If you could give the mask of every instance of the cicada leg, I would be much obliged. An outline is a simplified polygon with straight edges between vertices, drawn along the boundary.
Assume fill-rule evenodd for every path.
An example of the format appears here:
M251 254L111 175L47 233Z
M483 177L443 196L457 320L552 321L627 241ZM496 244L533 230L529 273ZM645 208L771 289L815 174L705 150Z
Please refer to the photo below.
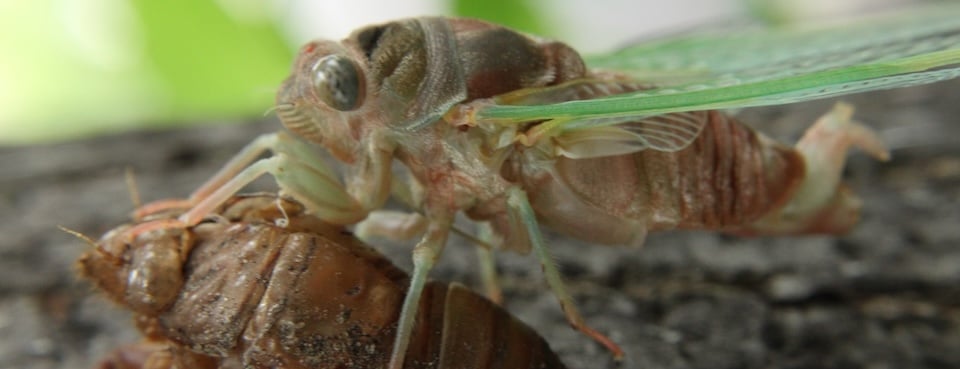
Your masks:
M292 146L279 144L278 141L291 142L297 141L282 132L260 135L245 147L225 164L219 171L198 188L186 199L170 199L153 202L140 207L135 211L134 218L139 219L147 215L170 209L189 209L202 200L208 197L236 176L265 152L277 148Z
M188 225L196 224L244 187L264 174L271 174L279 185L282 194L291 196L304 205L311 213L324 220L336 224L350 224L362 220L367 214L367 210L349 194L332 170L324 165L325 161L305 144L281 132L261 136L234 158L218 173L191 196L191 200L198 201L178 219ZM273 156L245 165L265 150L274 152Z
M575 305L574 301L567 291L560 274L541 234L535 214L524 191L517 187L513 187L508 190L508 197L507 201L512 217L516 217L522 225L534 252L541 264L547 283L557 298L568 322L575 329L590 337L609 350L617 361L622 360L624 353L622 349L609 338L587 325Z
M358 224L354 231L355 235L362 240L369 241L376 237L383 237L395 241L401 241L408 240L423 234L426 230L428 223L427 219L418 213L386 210L377 210L370 213L367 218ZM472 236L468 233L455 227L450 228L453 232L463 237L469 241L477 244L476 250L479 262L482 286L488 298L498 304L502 303L502 292L498 284L492 246L496 244L492 231L487 223L480 223L477 237Z
M403 365L420 299L429 272L433 267L443 248L448 234L451 230L473 241L488 242L481 231L481 239L473 238L468 234L453 227L452 222L432 222L420 214L383 210L371 212L369 216L355 228L358 238L364 239L379 236L395 240L404 240L423 234L422 239L414 249L413 256L414 267L409 288L398 321L397 330L389 368L401 368ZM483 273L483 282L489 297L499 304L502 299L495 275L491 250L488 243L477 247Z
M413 250L413 261L414 267L406 297L405 297L397 325L397 331L389 364L389 369L402 369L412 332L413 324L418 311L420 298L426 283L427 276L441 254L451 228L453 216L450 217L434 217L429 221L425 235L418 243Z
M348 193L333 171L325 165L325 161L308 146L284 133L280 132L260 136L233 158L215 175L185 200L167 200L146 205L138 209L138 215L149 214L173 207L190 208L177 219L180 226L193 226L244 187L264 174L271 174L276 180L283 194L294 197L318 217L331 223L342 224L354 223L364 218L368 211ZM169 220L164 220L162 224L145 223L141 225L146 230L177 226ZM272 157L256 160L265 151L274 152Z
M487 298L499 305L503 303L503 295L498 280L493 248L489 247L475 247L479 262L481 277L481 281ZM478 224L478 238L487 244L492 245L496 243L494 233L490 224L486 222Z

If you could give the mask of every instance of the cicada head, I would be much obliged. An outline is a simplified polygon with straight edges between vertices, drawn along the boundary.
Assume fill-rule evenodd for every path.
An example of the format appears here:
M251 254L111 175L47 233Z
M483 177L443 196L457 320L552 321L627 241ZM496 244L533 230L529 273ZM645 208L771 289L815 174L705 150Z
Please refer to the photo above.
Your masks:
M321 143L342 161L350 162L364 139L376 131L402 135L437 121L450 107L467 99L467 87L462 62L456 46L456 37L447 20L440 18L417 18L366 27L356 31L341 42L313 41L301 48L290 77L282 85L277 97L277 112L286 127L312 141Z
M90 280L108 295L114 301L139 313L152 315L158 313L174 301L182 285L182 268L181 247L183 230L174 228L159 229L131 237L129 231L132 227L126 224L107 233L97 243L95 248L82 255L77 264L81 275Z
M365 70L362 63L357 61L357 55L338 43L330 41L314 41L304 46L294 64L291 75L282 85L277 96L277 113L286 128L311 141L322 144L341 160L349 161L358 147L362 128L355 122L370 110L367 104L367 82Z

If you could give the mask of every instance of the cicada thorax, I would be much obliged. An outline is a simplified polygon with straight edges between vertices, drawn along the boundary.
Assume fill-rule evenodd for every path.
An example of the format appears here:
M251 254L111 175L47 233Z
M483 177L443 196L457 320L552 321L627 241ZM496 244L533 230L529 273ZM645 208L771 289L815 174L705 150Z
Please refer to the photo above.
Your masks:
M642 242L648 231L667 229L710 229L721 230L745 225L784 205L805 177L805 165L802 156L794 150L765 137L718 110L685 113L684 119L704 120L704 127L697 138L686 148L673 152L645 150L630 154L588 159L557 158L549 170L525 170L524 181L534 207L544 223L562 233L590 241L614 244ZM664 122L669 124L670 116L663 116Z
M582 77L586 71L583 61L577 52L563 43L538 39L501 26L477 20L424 17L393 22L360 29L343 42L363 50L371 79L380 89L392 91L408 99L433 93L462 94L461 101L490 97L523 88L549 86ZM446 86L457 86L458 92Z
M458 55L455 57L463 69L467 87L467 100L491 97L520 89L550 86L581 78L586 74L586 67L580 55L571 47L560 42L535 38L501 26L477 20L467 19L444 19L449 23L457 42Z

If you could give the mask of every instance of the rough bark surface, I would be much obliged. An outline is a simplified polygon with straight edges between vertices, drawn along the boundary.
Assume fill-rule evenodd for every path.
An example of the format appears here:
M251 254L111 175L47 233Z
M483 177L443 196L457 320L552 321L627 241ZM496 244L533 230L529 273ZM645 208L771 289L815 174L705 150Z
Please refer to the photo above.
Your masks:
M960 368L960 201L960 107L955 98L960 82L848 97L857 107L856 118L878 128L894 149L891 163L876 163L857 153L851 157L847 179L864 200L863 222L849 236L741 239L696 232L654 233L641 250L590 245L547 233L549 240L572 291L588 322L620 343L629 355L621 368ZM59 224L95 237L125 220L131 206L123 176L125 166L134 168L144 201L185 196L254 136L281 127L275 120L244 125L212 125L161 132L134 132L60 144L0 149L0 368L88 368L113 347L138 340L129 316L74 278L72 263L87 245L56 228ZM533 257L502 253L499 258L508 307L543 334L571 368L614 368L606 352L568 327ZM833 102L826 101L742 112L741 117L763 131L790 142ZM478 280L473 249L455 237L432 277L469 283ZM377 246L405 268L410 268L409 245L378 242ZM259 189L271 189L271 180L262 180Z

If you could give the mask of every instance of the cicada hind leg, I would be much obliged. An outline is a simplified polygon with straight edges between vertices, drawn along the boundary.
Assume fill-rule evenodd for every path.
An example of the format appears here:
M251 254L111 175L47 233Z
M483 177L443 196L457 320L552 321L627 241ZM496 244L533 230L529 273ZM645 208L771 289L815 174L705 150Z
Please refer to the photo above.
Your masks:
M610 338L589 326L585 321L577 308L573 299L568 293L560 273L540 231L536 216L525 192L519 186L508 189L508 205L512 218L518 222L517 226L525 233L534 253L541 264L547 284L558 299L566 319L571 326L599 343L611 352L615 361L622 361L624 354L623 350Z

